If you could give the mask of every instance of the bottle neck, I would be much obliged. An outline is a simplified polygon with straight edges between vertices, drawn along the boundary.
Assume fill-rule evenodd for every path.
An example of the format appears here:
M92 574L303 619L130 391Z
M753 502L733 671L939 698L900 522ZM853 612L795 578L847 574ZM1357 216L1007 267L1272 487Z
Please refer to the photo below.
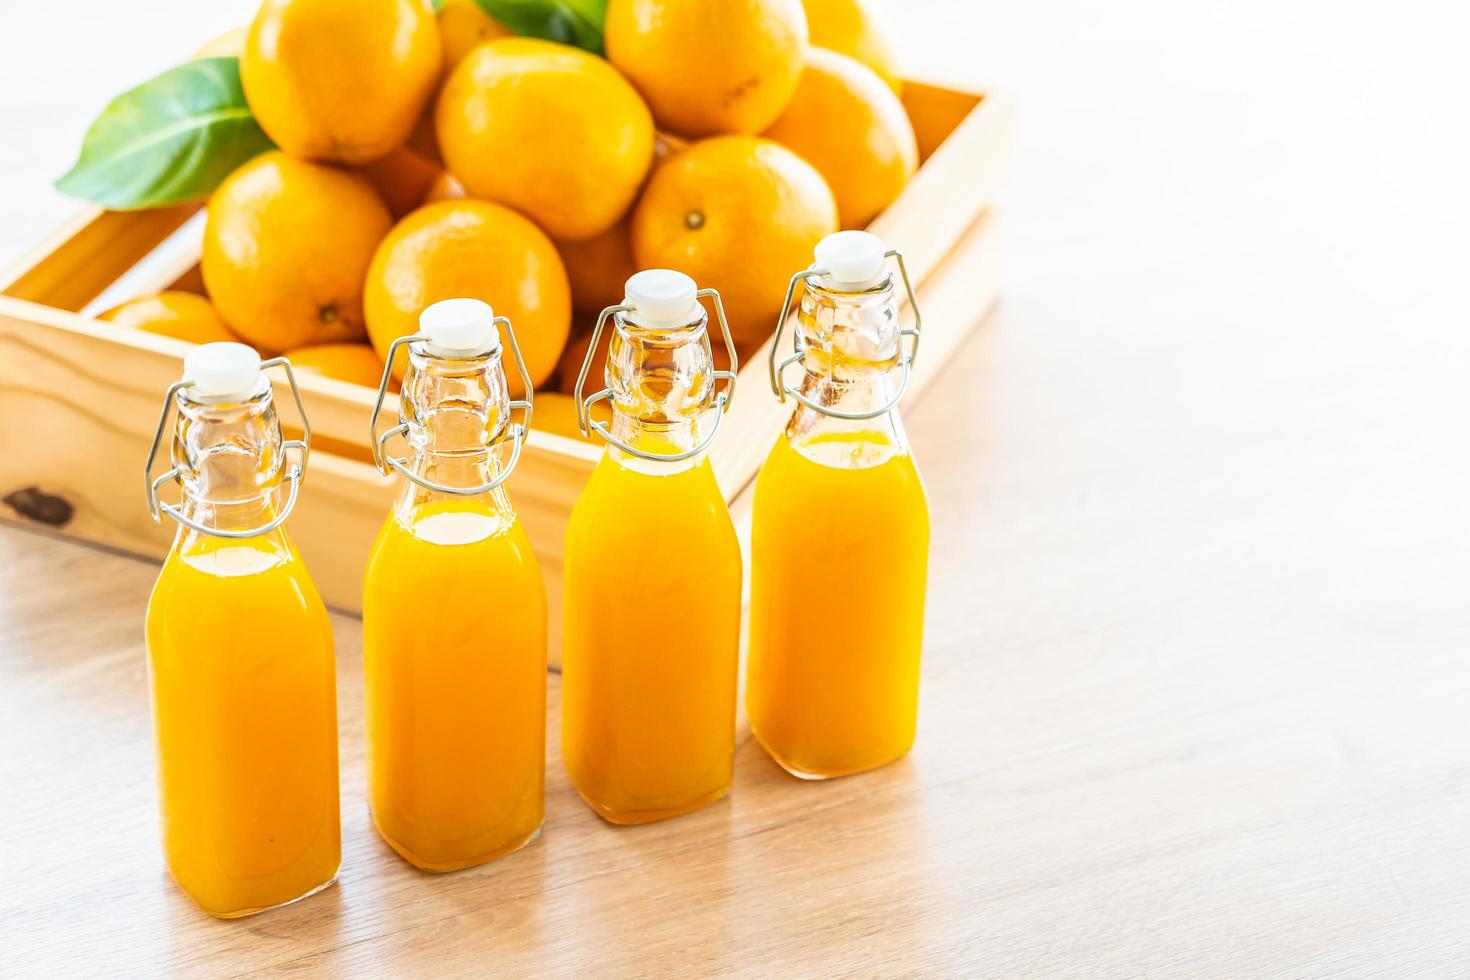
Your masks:
M880 409L891 401L899 389L901 370L897 367L836 380L822 369L806 363L804 374L798 388L802 395L824 408L855 414L865 414ZM860 420L839 418L798 402L785 429L786 437L797 445L808 444L817 439L845 434L865 436L865 440L881 443L895 452L907 452L908 441L897 406L876 417Z
M699 447L708 430L698 420L667 423L654 423L620 413L615 408L610 427L613 436L627 446L653 455L662 456L681 454ZM704 457L703 452L684 460L650 460L609 444L607 454L624 465L642 472L661 473L675 472L698 465Z
M606 382L612 393L612 435L633 449L662 457L691 451L702 443L714 421L710 414L715 392L714 365L703 311L690 323L671 326L650 326L638 323L622 313L615 317L606 370ZM698 465L703 453L682 461L648 460L609 444L608 454L623 464L647 472L670 472Z
M802 359L803 374L797 388L803 396L826 409L851 414L865 414L878 411L893 402L902 384L902 369L897 363L878 365L847 362L829 357L808 355ZM804 405L798 405L799 411L810 412L836 422L851 422L821 412ZM898 415L898 408L895 404L884 415Z
M499 350L467 358L443 357L428 352L423 343L410 346L409 361L400 396L400 420L408 425L406 437L411 450L405 463L411 473L429 482L456 489L477 487L496 480L506 472L511 435L509 398ZM398 500L398 514L406 519L423 506L440 500L480 505L509 521L515 516L504 484L484 493L464 494L429 489L404 479Z
M178 421L172 452L174 464L181 468L184 515L205 526L222 532L247 531L272 522L283 505L283 480L285 465L282 434L269 383L263 379L255 392L240 401L216 404L192 401L184 391L178 396ZM197 543L210 536L186 527L182 533L186 543ZM279 529L263 538L285 542Z
M798 392L821 409L854 415L873 413L893 403L901 389L904 371L901 328L891 277L869 289L855 292L836 290L811 281L804 292L797 319L798 341L803 352ZM796 444L827 434L868 434L899 452L908 448L897 405L870 419L843 419L798 402L785 433Z
M448 493L423 487L409 480L403 480L396 502L396 511L405 524L411 524L414 516L425 507L438 502L451 502L490 511L506 524L514 521L515 513L504 484L486 492L475 494ZM405 463L410 471L423 479L449 487L476 486L490 482L504 472L503 466L493 458L474 460L440 456L428 453L414 452Z

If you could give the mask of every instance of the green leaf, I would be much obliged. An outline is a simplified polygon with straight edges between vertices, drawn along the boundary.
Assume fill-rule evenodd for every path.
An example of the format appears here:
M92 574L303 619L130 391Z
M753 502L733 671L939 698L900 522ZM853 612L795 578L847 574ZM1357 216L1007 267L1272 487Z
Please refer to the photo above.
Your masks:
M603 33L607 0L476 0L480 7L490 16L517 34L547 39L579 47L597 54L603 53Z
M237 57L215 57L191 61L172 69L115 98L88 128L77 163L54 184L60 191L119 211L156 207L204 198L235 168L273 145L258 125L243 95Z

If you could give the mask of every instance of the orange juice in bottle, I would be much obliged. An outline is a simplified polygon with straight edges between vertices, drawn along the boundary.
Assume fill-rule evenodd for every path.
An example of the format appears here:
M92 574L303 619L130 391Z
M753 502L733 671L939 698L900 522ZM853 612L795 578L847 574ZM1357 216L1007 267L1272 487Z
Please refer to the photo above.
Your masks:
M882 241L867 232L847 231L830 236L817 246L814 266L792 279L805 282L795 324L795 352L778 364L779 329L771 351L771 384L780 398L790 395L797 405L757 477L752 528L752 586L746 701L753 733L769 755L791 773L806 778L827 778L868 770L902 757L912 745L916 727L930 518L923 485L897 412L918 340L916 305L914 330L902 329ZM784 368L800 363L803 377L795 388L785 386Z
M612 824L638 824L680 815L720 799L730 788L733 768L742 568L736 533L707 456L734 383L734 372L714 370L702 296L712 297L727 348L735 355L718 296L677 271L647 270L628 279L624 304L602 311L576 388L582 424L609 444L573 509L565 536L562 686L563 756L570 778L589 807ZM586 376L605 323L612 322L604 389L583 401ZM611 427L590 420L590 409L605 399L612 405Z
M497 325L511 326L478 299L439 301L422 312L419 334L396 341L385 366L378 407L385 393L397 346L408 346L408 365L400 396L400 424L378 437L373 412L373 445L381 468L397 470L404 484L367 563L363 608L365 688L371 809L375 825L386 842L407 861L426 871L448 871L480 864L517 850L537 838L543 821L546 696L547 596L538 563L504 485L519 456L531 415L531 385L512 332L509 340L527 390L527 401L509 402ZM399 459L383 446L396 434L405 437L410 452Z
M242 343L211 343L195 348L185 358L184 379L170 388L148 463L148 500L156 520L167 514L181 525L148 603L146 630L164 849L170 870L182 889L211 914L228 919L296 901L334 882L340 861L340 846L334 646L326 609L284 527L303 480L310 429L303 440L283 441L270 383L261 368L286 363L282 357L266 362ZM179 416L172 443L173 468L156 479L151 475L173 405ZM160 503L157 490L173 479L182 484L182 504Z

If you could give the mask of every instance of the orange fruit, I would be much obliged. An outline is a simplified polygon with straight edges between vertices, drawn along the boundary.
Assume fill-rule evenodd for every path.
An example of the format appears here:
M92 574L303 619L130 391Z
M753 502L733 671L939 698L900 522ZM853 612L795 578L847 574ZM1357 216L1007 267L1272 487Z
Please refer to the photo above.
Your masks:
M301 347L285 353L294 370L314 373L345 382L376 388L380 383L383 371L383 362L372 347L363 343L331 343Z
M513 35L511 31L484 11L475 0L445 0L436 13L442 46L445 72L449 72L460 63L471 50L483 41Z
M569 278L574 309L595 314L608 306L621 303L624 295L624 284L638 269L633 253L630 235L630 220L626 217L611 228L592 238L578 242L560 242L558 246Z
M901 91L902 83L894 53L866 0L804 0L811 45L839 52L865 64L876 73L896 92Z
M918 149L913 127L897 95L867 66L845 55L812 47L796 93L788 107L764 135L794 150L824 176L837 202L843 228L863 228L897 197L918 166Z
M572 396L558 392L536 392L534 400L533 429L579 440L585 439L599 444L603 441L597 434L589 432L588 437L583 437L578 421L576 401ZM592 417L606 425L611 421L611 409L605 401L593 406Z
M240 338L231 332L208 299L197 294L179 291L166 291L156 295L140 297L121 304L99 315L97 319L124 327L136 329L196 344L220 341L239 342Z
M539 385L555 368L570 327L571 305L566 273L553 243L528 218L492 202L464 199L427 204L402 219L380 244L367 274L364 303L370 340L382 358L395 338L417 332L419 313L433 302L464 296L483 300L511 320L534 384ZM512 355L506 350L504 362L512 398L525 392ZM394 365L395 375L401 378L405 363L401 356Z
M462 184L451 174L443 170L430 184L423 198L424 204L445 200L461 199L468 196Z
M394 217L401 217L420 205L437 181L447 174L441 166L404 147L400 147L379 159L357 169L373 184Z
M573 394L578 375L586 358L591 336L590 324L587 329L578 333L565 347L558 367L558 388L562 393ZM584 397L596 392L605 386L604 375L608 352L610 323L605 328L598 351L590 366L585 386Z
M325 342L360 339L365 335L362 305L363 280L377 244L392 226L389 212L369 182L361 175L296 159L274 150L239 166L216 190L208 203L200 266L206 288L221 316L239 336L265 351L279 351Z
M718 289L737 342L760 341L771 331L791 275L809 266L815 243L838 228L837 205L821 174L793 152L770 140L745 136L723 136L695 142L655 170L634 213L632 227L634 253L640 268L672 268L690 275L700 286Z
M608 59L629 78L646 99L660 125L686 137L720 133L759 133L777 117L795 90L808 37L802 0L610 0L605 13L605 43Z
M472 196L508 205L528 215L556 239L577 240L592 237L613 225L630 207L653 159L654 133L650 112L632 86L606 61L573 47L536 39L516 37L488 41L475 48L447 79L436 106L436 132L445 164Z
M245 40L248 32L248 26L240 26L221 33L202 46L191 56L191 61L209 57L240 57L243 52Z
M486 13L475 0L444 0L436 15L443 53L443 75L446 79L474 47L486 40L513 35L511 31ZM435 111L438 89L407 139L406 146L421 156L443 165L443 161L435 128ZM425 201L443 198L427 197ZM466 196L462 193L453 196Z
M420 116L403 146L422 157L443 166L442 154L439 148L434 122L436 99L432 99Z
M249 31L239 65L245 97L262 128L281 149L297 157L358 165L383 156L406 140L440 77L442 54L438 27L427 0L263 0Z

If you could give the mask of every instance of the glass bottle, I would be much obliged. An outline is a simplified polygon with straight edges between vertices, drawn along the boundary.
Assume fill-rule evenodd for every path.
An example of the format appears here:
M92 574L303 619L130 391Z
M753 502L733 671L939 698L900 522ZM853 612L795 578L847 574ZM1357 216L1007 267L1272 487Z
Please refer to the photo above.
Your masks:
M477 299L454 299L435 303L421 314L419 334L397 340L390 351L372 418L373 446L381 470L399 472L403 486L372 551L365 575L363 610L365 689L371 810L375 826L385 841L410 864L436 873L480 864L517 850L536 839L543 823L546 695L547 599L541 571L504 484L516 465L531 416L531 384L509 321ZM408 366L400 393L400 424L377 437L377 422L396 350L407 345ZM527 392L527 401L509 401L497 325L504 325ZM388 455L384 445L397 434L405 438L411 451L404 459Z
M805 282L795 326L794 353L777 363L781 323L771 349L771 385L780 399L791 394L796 407L757 477L753 508L751 613L746 701L753 734L770 756L791 773L804 778L829 778L872 769L906 755L915 737L930 517L923 485L897 411L919 338L917 305L908 287L916 327L903 330L885 256L899 256L870 233L846 230L819 242L814 267L793 277L792 289ZM797 389L787 388L782 372L796 362L803 372Z
M734 388L734 350L718 295L676 271L647 270L627 280L625 303L602 311L576 389L582 430L597 432L609 444L573 509L565 536L562 686L563 758L572 782L591 809L613 824L637 824L677 816L716 801L727 793L732 780L742 577L739 541L706 453ZM581 393L605 323L612 322L605 388L584 401ZM703 296L712 297L732 363L731 372L713 368ZM611 428L590 419L592 407L608 399L613 411Z
M263 363L253 349L238 343L211 343L195 348L185 359L183 380L170 387L148 462L148 502L156 521L167 515L181 524L149 601L146 630L164 851L174 879L205 911L229 919L296 901L333 883L341 861L334 647L327 611L284 527L303 478L311 431L292 380L306 438L284 442L265 367L290 365L281 357ZM178 413L170 470L154 479L152 469L167 429L170 405ZM182 505L161 504L157 490L171 480L182 484ZM288 462L288 450L299 451L299 462Z

